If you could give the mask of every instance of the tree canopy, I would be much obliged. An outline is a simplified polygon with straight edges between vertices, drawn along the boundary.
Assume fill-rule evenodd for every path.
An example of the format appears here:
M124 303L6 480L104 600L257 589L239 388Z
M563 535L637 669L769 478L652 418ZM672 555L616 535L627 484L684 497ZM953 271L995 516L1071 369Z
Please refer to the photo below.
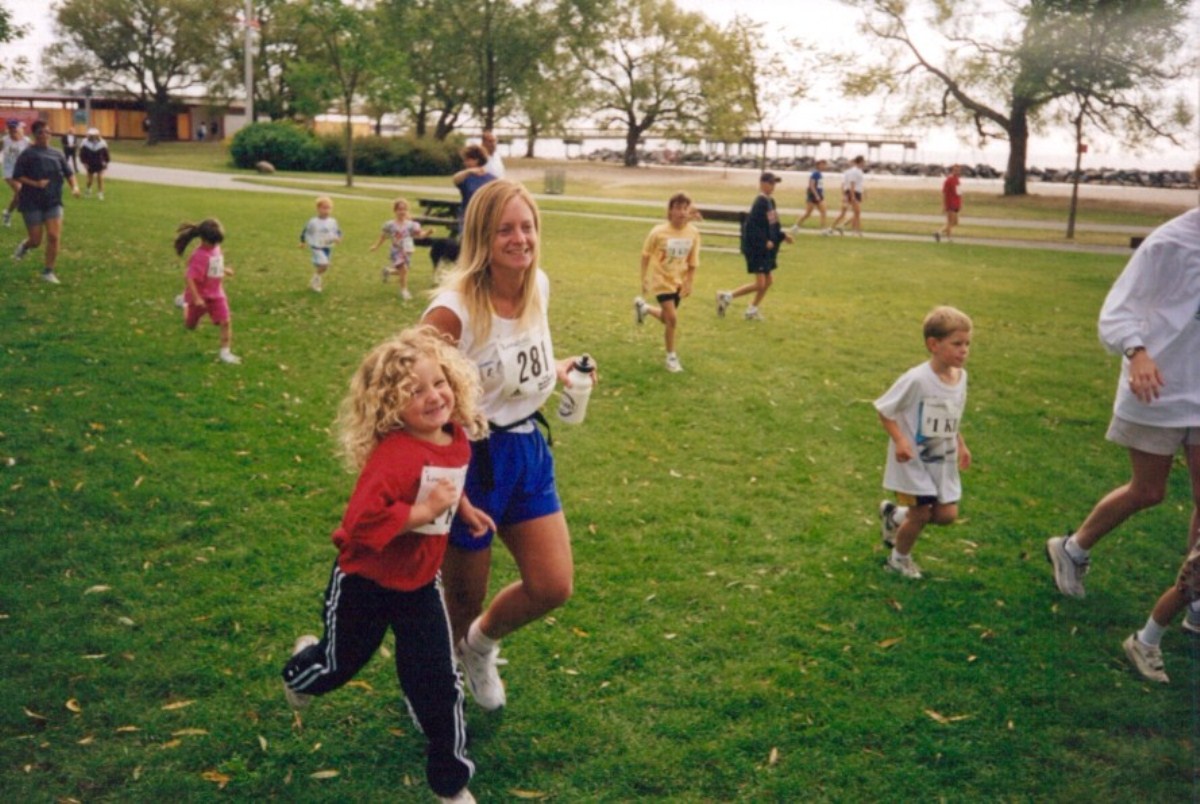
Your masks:
M900 122L954 123L972 130L981 143L993 138L1008 140L1009 154L1005 178L1005 195L1025 194L1028 145L1030 133L1054 118L1055 102L1072 95L1081 78L1094 87L1097 113L1110 120L1109 128L1133 143L1150 136L1168 136L1180 119L1180 104L1163 104L1163 93L1188 67L1186 32L1188 0L1025 0L1014 5L1015 25L997 18L997 5L965 0L842 0L863 11L861 31L876 44L875 56L848 67L843 87L851 95L883 94L901 99ZM940 48L923 43L921 31L932 31L940 37ZM925 25L914 30L914 17L923 11Z

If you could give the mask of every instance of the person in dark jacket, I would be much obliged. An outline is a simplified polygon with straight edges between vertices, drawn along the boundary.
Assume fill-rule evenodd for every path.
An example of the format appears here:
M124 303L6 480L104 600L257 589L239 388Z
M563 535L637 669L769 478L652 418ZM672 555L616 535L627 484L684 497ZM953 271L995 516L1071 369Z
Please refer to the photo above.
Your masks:
M96 179L99 200L104 201L104 185L103 176L110 161L110 155L106 141L102 138L98 129L89 128L85 139L80 148L79 155L85 166L87 176L86 195L91 196L93 178Z
M732 291L717 291L717 315L723 317L734 298L753 293L755 298L745 311L744 317L748 320L763 320L759 307L773 281L772 273L777 266L777 257L780 245L784 242L794 243L793 237L782 229L773 196L774 188L782 179L768 170L760 175L760 191L742 225L741 251L746 260L747 272L752 275L753 280Z

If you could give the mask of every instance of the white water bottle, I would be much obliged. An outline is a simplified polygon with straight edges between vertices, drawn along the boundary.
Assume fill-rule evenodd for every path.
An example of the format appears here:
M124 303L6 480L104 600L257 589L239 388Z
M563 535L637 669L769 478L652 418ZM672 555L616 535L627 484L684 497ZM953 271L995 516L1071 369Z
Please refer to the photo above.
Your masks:
M567 375L569 385L561 391L558 417L564 422L575 424L581 423L584 419L591 392L594 385L595 365L588 354L584 354L573 363Z

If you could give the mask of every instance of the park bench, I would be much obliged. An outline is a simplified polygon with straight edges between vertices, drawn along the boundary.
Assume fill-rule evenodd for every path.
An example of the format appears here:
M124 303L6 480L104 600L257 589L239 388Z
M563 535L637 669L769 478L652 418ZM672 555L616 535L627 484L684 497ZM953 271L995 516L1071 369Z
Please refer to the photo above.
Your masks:
M742 227L748 214L745 210L722 208L697 208L703 220L695 222L702 236L729 237L740 239ZM705 226L709 223L733 223L737 224L736 228Z
M418 198L417 202L422 210L421 214L414 215L413 219L424 227L431 226L445 227L449 236L414 238L414 245L429 248L432 263L435 270L443 260L452 261L458 257L458 239L460 227L459 215L462 201L446 199Z

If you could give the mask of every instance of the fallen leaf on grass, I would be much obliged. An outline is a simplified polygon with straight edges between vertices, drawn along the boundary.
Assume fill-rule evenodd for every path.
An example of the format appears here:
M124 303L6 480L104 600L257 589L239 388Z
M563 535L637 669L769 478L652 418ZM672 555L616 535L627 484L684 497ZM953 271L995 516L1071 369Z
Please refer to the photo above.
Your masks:
M583 638L587 638L590 636L589 633L577 627L573 627L572 630L573 634L579 637Z
M969 719L970 715L964 715L946 716L932 709L926 709L925 712L930 718L943 725L948 725L952 723L964 720Z
M87 654L80 657L85 660L98 660L106 658L107 654L100 653L102 654Z
M530 800L547 798L547 793L540 791L535 791L519 789L510 789L508 792L516 798Z
M111 590L111 586L102 584L91 586L82 593L85 595L107 592Z
M885 602L891 607L897 611L902 611L903 607L901 603L894 599L889 599Z
M23 707L23 711L26 716L35 721L43 724L48 722L48 718L25 707Z
M70 712L78 713L82 712L82 707L76 699L73 698L66 701L65 706Z
M89 735L77 741L77 745L89 745L93 743L95 739L93 735Z
M263 752L267 752L269 743L266 738L261 735L258 735L258 740L260 747Z
M141 728L131 725L124 726L116 727L116 733L130 733L139 732Z
M161 707L163 711L171 711L181 709L192 705L197 702L194 700L183 700L167 704Z
M201 736L209 734L208 730L197 728L186 728L172 732L172 736L176 737L189 736Z
M407 735L403 729L396 727L388 728L388 732L394 736L399 737L404 737Z
M369 682L362 680L353 680L344 685L350 687L355 687L369 691L374 691L373 687Z
M310 774L310 778L318 780L330 779L338 777L340 774L339 770L331 769L321 770Z
M904 637L896 637L885 639L877 643L878 647L885 649L891 648L904 640Z
M201 774L202 778L211 782L217 783L221 790L232 780L231 776L214 770L206 771Z
M129 627L135 627L136 623L132 619L128 617L123 616L118 618L117 617L117 622L122 625Z
M779 752L777 747L771 747L768 758L768 766L770 767L774 766L778 763L779 757Z
M178 739L174 739L164 743L160 746L163 750L167 749L172 749L178 747L182 744L182 741Z

